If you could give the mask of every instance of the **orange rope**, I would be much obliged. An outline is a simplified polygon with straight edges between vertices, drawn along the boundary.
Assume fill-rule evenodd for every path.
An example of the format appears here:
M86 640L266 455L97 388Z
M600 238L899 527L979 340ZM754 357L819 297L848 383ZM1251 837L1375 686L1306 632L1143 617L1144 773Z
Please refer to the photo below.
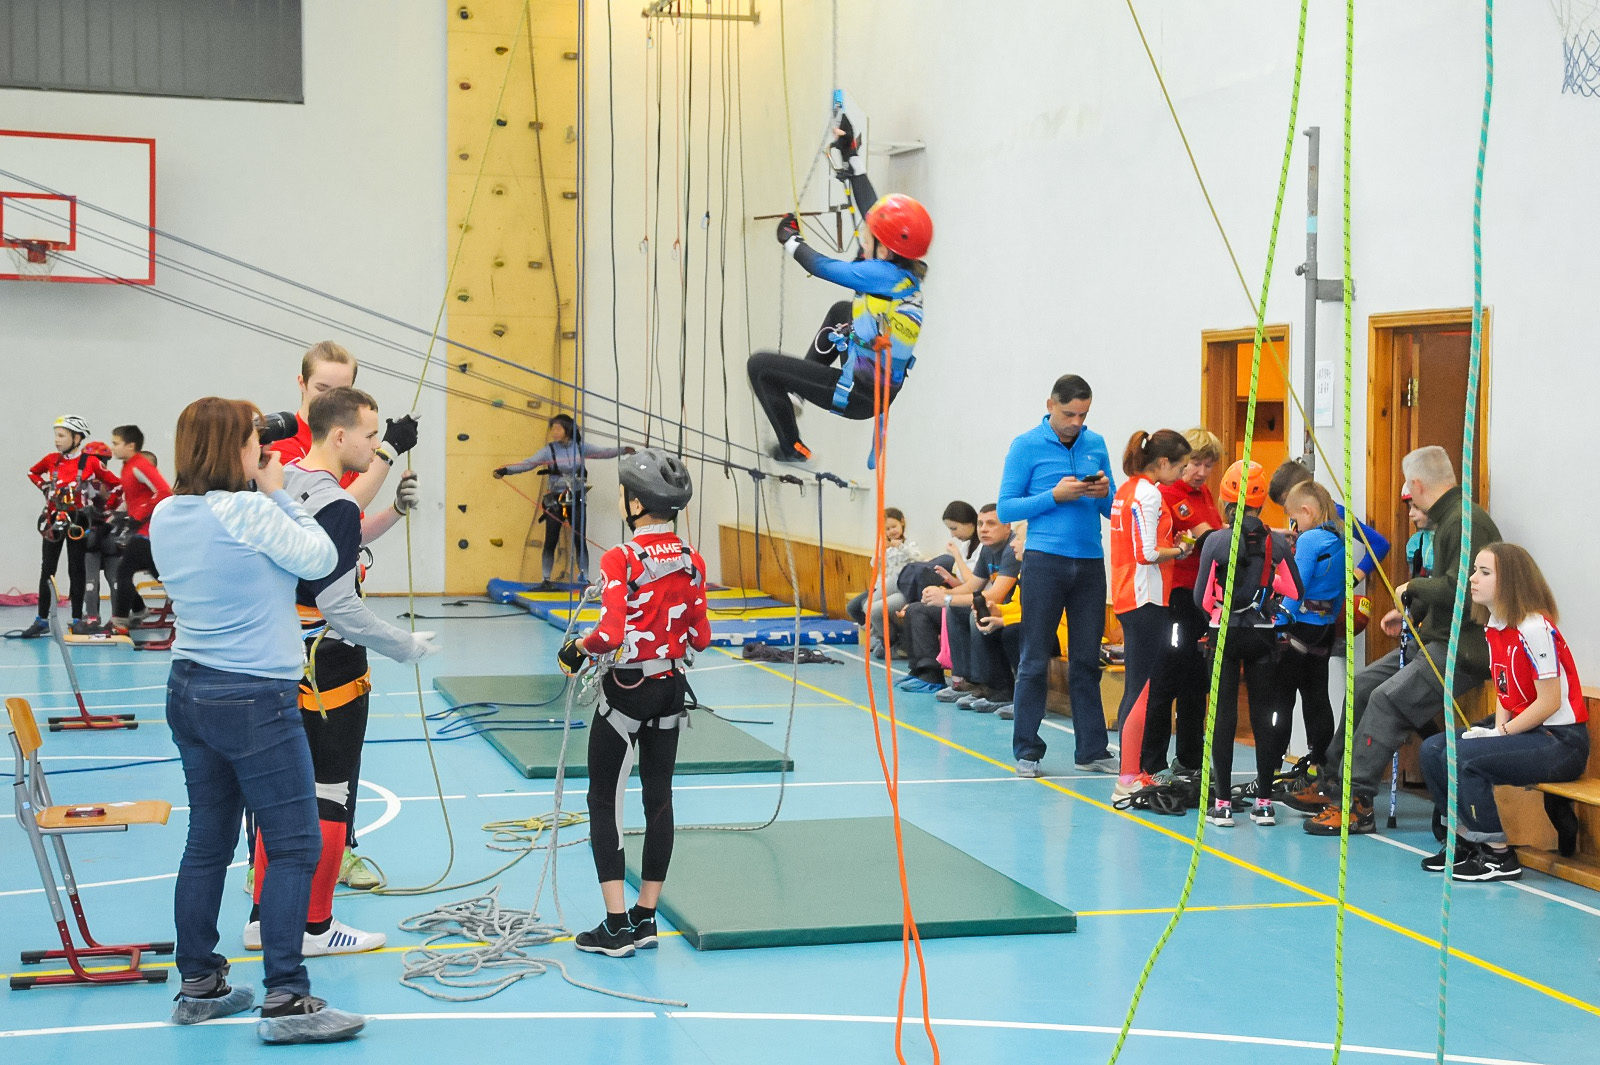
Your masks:
M894 684L886 583L885 484L887 460L887 428L891 361L886 350L874 352L874 451L876 458L876 494L877 528L873 560L873 587L878 589L882 610L884 661L891 754L886 758L872 677L870 654L863 661L877 753L891 807L902 901L902 971L898 991L895 1030L895 1052L900 1065L907 1065L902 1045L906 992L909 981L911 949L915 949L919 972L923 1026L931 1046L934 1065L940 1062L939 1046L931 1026L927 965L911 904L898 789L900 775L897 720L894 702Z

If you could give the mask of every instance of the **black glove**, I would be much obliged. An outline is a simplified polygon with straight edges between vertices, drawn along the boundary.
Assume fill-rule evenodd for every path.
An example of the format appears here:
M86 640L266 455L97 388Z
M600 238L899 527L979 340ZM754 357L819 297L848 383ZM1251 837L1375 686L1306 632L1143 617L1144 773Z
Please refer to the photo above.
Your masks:
M846 163L859 153L859 142L848 116L840 112L837 128L837 134L830 146L837 151Z
M785 215L779 220L776 232L778 243L786 245L791 239L801 237L801 232L799 224L794 214L790 213Z
M492 476L496 479L500 479L508 475L509 471L506 466L496 467L492 472Z
M572 637L564 643L557 654L558 662L563 672L569 676L575 675L586 663L588 656L582 648L578 639Z
M407 453L417 444L418 438L417 418L411 414L407 414L398 419L386 419L387 427L382 440L391 447L397 456Z

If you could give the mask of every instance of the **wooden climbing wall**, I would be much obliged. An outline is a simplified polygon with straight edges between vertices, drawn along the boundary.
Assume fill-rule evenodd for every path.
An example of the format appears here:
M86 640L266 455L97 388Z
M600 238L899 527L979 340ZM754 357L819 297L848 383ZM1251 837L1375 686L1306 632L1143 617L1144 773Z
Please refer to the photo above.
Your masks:
M533 0L524 21L525 0L474 0L448 7L448 245L455 263L447 301L447 334L454 340L519 365L514 367L456 347L435 348L447 369L442 376L455 393L447 398L446 587L450 594L483 594L490 577L536 579L543 526L533 524L534 507L507 485L537 498L542 479L528 473L503 484L490 476L495 467L527 457L544 444L548 417L572 409L574 392L521 366L569 383L579 362L576 337L578 166L578 4Z

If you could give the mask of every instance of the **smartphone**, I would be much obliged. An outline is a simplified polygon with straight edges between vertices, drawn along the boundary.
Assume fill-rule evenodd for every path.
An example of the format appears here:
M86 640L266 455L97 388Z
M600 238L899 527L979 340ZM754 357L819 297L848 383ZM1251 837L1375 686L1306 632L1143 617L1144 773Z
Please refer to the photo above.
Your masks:
M935 566L934 570L937 575L940 576L947 586L954 587L959 583L957 580L948 570L941 566Z
M1099 472L1085 476L1079 480L1085 483L1095 483L1104 480L1104 474Z
M980 622L988 618L990 614L990 608L985 596L980 592L973 594L972 605L975 619Z

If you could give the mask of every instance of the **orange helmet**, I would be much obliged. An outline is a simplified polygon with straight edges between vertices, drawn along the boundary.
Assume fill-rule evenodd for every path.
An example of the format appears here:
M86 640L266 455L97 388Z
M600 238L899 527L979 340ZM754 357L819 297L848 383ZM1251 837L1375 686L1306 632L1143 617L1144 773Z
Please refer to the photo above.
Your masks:
M1243 486L1243 502L1246 507L1260 508L1267 501L1267 481L1264 466L1251 461L1246 471L1246 464L1241 460L1233 463L1225 472L1221 485L1220 500L1224 503L1238 503L1241 499L1241 482Z
M902 194L889 194L879 198L867 212L865 219L869 232L894 253L909 259L921 259L927 252L933 236L933 224L927 210L917 200Z

